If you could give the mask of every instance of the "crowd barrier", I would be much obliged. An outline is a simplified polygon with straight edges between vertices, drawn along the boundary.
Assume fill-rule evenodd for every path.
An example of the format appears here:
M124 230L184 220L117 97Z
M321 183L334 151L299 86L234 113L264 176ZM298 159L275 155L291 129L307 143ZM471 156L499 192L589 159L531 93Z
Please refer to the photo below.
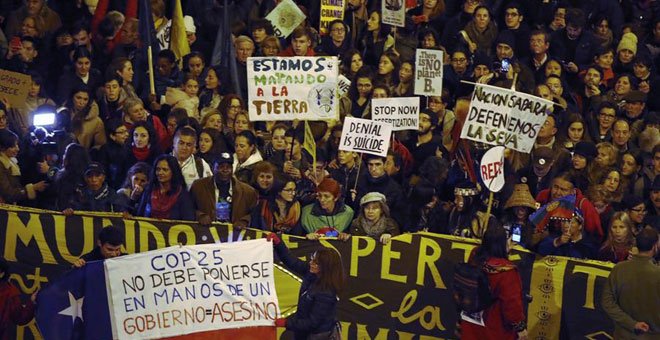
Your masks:
M453 339L457 317L456 307L452 300L451 287L454 264L466 260L478 241L431 233L401 234L384 246L369 237L353 237L344 242L332 239L309 241L303 238L285 235L283 239L294 254L304 259L320 246L335 248L340 252L348 279L348 286L340 301L338 316L342 324L342 339ZM124 232L126 239L124 252L129 253L141 252L173 245L219 242L231 242L264 237L264 232L252 229L238 230L229 225L216 225L206 228L190 222L143 219L123 219L120 215L99 213L68 216L53 212L6 205L0 206L0 253L10 262L13 272L10 279L23 293L30 294L71 268L71 263L81 255L91 251L95 244L95 237L102 227L116 226ZM613 264L596 261L587 261L558 257L542 257L517 247L510 257L518 266L525 290L532 298L526 306L530 339L611 339L613 324L600 306L601 291ZM276 284L281 311L286 315L294 312L300 281L281 268L276 273ZM28 325L16 327L16 339L42 338L33 320ZM291 336L281 329L277 332L282 340Z

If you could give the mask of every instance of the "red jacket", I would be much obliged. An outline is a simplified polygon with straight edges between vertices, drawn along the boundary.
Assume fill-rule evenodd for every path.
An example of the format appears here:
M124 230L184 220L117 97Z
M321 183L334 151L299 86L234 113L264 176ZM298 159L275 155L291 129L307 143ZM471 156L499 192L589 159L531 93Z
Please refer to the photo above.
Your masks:
M0 340L7 340L11 339L10 334L13 334L16 325L23 325L28 323L34 317L34 305L30 300L25 304L22 303L19 290L7 281L3 280L0 283Z
M576 205L582 212L584 216L584 230L598 241L601 241L603 237L603 230L602 230L600 217L593 205L582 193L579 189L576 189ZM535 200L542 205L550 202L550 189L546 189L539 192Z
M522 297L522 282L518 271L514 264L508 260L500 258L490 258L485 262L495 270L488 274L489 284L492 294L495 299L495 303L485 310L483 314L485 327L462 320L460 326L462 340L470 339L479 340L505 340L517 338L517 331L513 328L524 326L525 318Z
M279 56L287 57L291 57L296 56L292 46L289 46L288 48L284 50L279 53ZM315 54L314 50L310 47L309 47L305 56L315 56Z

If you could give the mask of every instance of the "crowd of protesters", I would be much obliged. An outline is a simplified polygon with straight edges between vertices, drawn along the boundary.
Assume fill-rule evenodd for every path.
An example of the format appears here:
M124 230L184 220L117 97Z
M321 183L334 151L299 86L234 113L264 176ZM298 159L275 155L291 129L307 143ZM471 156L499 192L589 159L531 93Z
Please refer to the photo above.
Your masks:
M379 1L348 0L343 20L332 21L323 36L319 29L319 1L296 1L307 18L286 40L274 37L272 24L263 18L279 3L275 0L227 1L237 72L210 64L218 51L215 37L222 23L223 1L183 0L184 22L191 53L178 60L170 49L161 49L154 57L154 90L152 94L140 36L137 0L64 1L27 0L1 2L0 68L29 75L32 81L25 106L13 107L4 99L0 105L0 202L50 209L70 214L77 210L120 212L130 216L197 221L204 226L216 221L315 238L329 235L344 240L353 235L367 235L385 243L400 233L426 231L480 239L492 224L521 227L520 245L537 252L620 262L634 253L634 238L644 227L659 228L660 196L660 137L659 128L660 90L660 5L654 1L540 1L438 0L408 1L404 28L382 24ZM304 124L297 121L251 122L248 113L246 60L253 56L323 56L339 56L342 74L351 81L350 89L339 101L339 120L310 122L316 146L316 164L304 148ZM479 161L488 146L459 139L459 134L474 86L468 82L486 83L536 95L555 102L530 154L506 150L505 188L495 195L489 215L486 208L489 192L479 178ZM416 48L444 50L443 94L422 98L418 131L395 132L387 158L338 151L343 116L370 118L370 99L413 96ZM572 218L538 227L528 217L541 205L574 193L576 210ZM155 31L169 29L171 4L163 0L150 0ZM34 127L33 118L49 111L57 117L51 127Z

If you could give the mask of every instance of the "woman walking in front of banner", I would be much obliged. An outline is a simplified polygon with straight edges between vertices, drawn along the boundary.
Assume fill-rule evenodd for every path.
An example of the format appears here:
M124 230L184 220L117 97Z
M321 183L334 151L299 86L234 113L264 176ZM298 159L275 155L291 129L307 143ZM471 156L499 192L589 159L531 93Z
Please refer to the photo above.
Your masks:
M499 224L488 228L483 237L482 243L472 254L469 262L473 263L487 274L488 281L492 299L492 303L481 312L468 315L464 313L461 314L460 329L461 339L487 340L524 339L528 338L525 319L521 278L516 266L508 258L508 254L513 244L510 234ZM471 318L476 314L480 314L479 317Z
M345 284L345 278L340 255L336 250L323 247L312 254L308 263L300 260L290 254L288 249L281 241L277 234L272 233L266 238L272 241L277 254L287 268L300 275L303 279L299 293L297 312L287 318L277 318L274 325L294 332L294 340L339 340L341 336L338 322L336 318L339 296Z

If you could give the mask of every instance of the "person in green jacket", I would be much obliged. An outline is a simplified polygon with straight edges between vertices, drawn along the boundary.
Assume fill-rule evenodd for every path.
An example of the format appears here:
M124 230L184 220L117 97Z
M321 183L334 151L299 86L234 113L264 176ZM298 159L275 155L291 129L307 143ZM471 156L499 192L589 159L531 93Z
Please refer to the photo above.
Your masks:
M660 339L660 284L660 266L654 263L653 259L660 247L658 243L658 231L647 226L636 236L636 243L638 250L638 254L632 256L631 260L618 263L612 270L603 291L602 298L602 307L615 324L614 339Z
M326 178L316 187L317 197L315 202L302 208L301 219L302 225L306 232L308 239L317 239L322 236L336 236L341 240L347 240L350 235L344 232L349 226L353 218L354 211L340 199L340 186L338 182L331 178Z

